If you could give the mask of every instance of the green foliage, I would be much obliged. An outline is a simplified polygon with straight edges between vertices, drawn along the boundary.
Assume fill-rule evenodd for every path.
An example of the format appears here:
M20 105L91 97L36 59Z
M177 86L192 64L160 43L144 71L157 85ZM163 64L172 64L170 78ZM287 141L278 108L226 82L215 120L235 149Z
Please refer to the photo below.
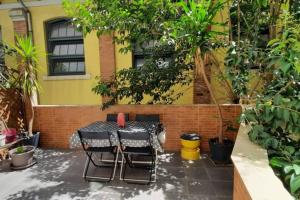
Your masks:
M82 29L85 34L93 31L97 31L98 35L109 34L113 34L115 43L123 45L119 52L126 53L133 50L134 46L142 47L142 51L152 51L146 58L144 65L139 69L128 66L117 72L111 80L101 80L92 90L97 94L109 97L110 101L106 102L103 106L103 108L118 102L118 100L129 98L129 103L141 103L146 96L150 97L149 104L158 103L172 103L182 95L184 91L175 91L173 86L188 86L193 78L191 70L195 68L193 57L196 49L201 47L203 54L218 46L220 32L211 30L211 26L218 26L223 24L215 23L214 19L217 14L223 7L223 2L221 1L214 3L210 0L192 1L194 0L176 2L169 0L161 0L145 1L135 0L131 1L107 0L102 1L96 0L90 0L83 2L73 2L66 0L64 6L68 14L74 18L74 22L78 28ZM143 49L143 46L153 41L157 41L157 45L150 49ZM166 52L173 57L169 64L165 64Z
M213 48L218 47L218 41L220 41L220 36L227 34L222 32L212 30L212 26L224 26L224 24L215 21L215 18L219 12L223 9L224 5L224 1L220 1L214 2L210 0L202 0L198 1L190 0L186 3L184 0L177 4L178 9L183 10L181 16L175 21L169 21L165 22L166 30L170 30L166 33L163 39L170 40L175 40L177 45L183 47L188 51L190 51L190 55L194 54L197 48L201 49L202 54L204 54L211 51Z
M224 63L225 65L225 70L227 79L231 82L232 87L234 94L240 97L244 97L250 94L249 87L249 82L251 79L251 70L257 69L261 72L265 71L264 70L264 59L266 55L265 51L262 49L253 47L253 45L247 41L240 41L239 47L236 42L232 42L229 46L227 52Z
M110 100L106 102L102 105L102 108L106 108L110 105L116 104L118 100L125 98L129 98L129 104L140 104L143 100L145 95L149 95L148 101L143 103L154 104L160 103L163 104L169 104L179 98L183 91L176 91L171 88L175 85L188 86L192 79L192 74L188 71L192 67L185 63L184 59L181 59L181 52L173 48L172 54L175 58L171 62L167 64L162 60L160 50L158 49L152 50L153 53L147 58L144 65L140 68L135 68L123 69L117 72L115 79L106 82L100 81L92 90L97 94L109 97Z
M25 150L23 146L19 146L18 148L17 146L15 153L17 154L21 154L25 152Z
M25 96L29 96L30 97L34 91L38 91L39 89L39 85L37 81L36 75L38 71L37 65L38 61L38 52L36 46L33 45L31 37L22 37L16 36L16 45L11 46L15 51L18 58L18 69L17 69L19 73L18 79L19 83L19 87Z
M281 71L285 74L289 72L291 68L292 68L296 69L300 74L300 24L290 16L288 15L284 15L283 19L284 23L284 28L285 30L281 36L282 37L270 41L269 46L271 50L270 65L280 66Z
M267 84L265 84L263 93L257 99L255 107L246 109L240 118L245 122L251 125L252 129L249 133L250 140L269 150L269 154L271 158L270 165L279 171L280 176L287 187L295 197L300 198L300 176L299 172L300 166L300 107L300 74L298 69L300 52L299 43L300 45L299 28L299 24L295 23L291 17L286 16L283 32L277 39L270 41L268 55L265 62L268 63L268 68L273 71L272 77Z
M38 91L40 87L37 80L38 64L38 55L39 53L36 46L33 45L31 37L24 37L16 36L16 45L6 46L6 50L5 52L7 55L15 57L17 62L16 66L5 66L5 73L6 74L2 75L3 79L0 83L0 87L4 89L13 89L18 92L18 93L22 98L23 102L27 102L30 107L31 114L28 120L28 131L31 136L32 130L34 117L34 113L31 98L35 91Z
M289 189L294 196L298 199L300 198L300 160L295 160L291 162L292 161L287 160L283 157L274 157L270 160L270 164L278 173L278 174L284 181L285 186Z
M295 15L295 19L296 17L299 21L300 17L300 1L298 0L290 0L290 8L291 12Z
M253 44L254 47L266 47L268 41L266 36L268 36L270 19L270 6L268 0L259 0L255 1L251 0L244 0L242 1L238 0L234 0L231 5L230 12L231 24L232 40L237 41L240 39L242 41L247 41Z
M267 56L268 49L267 44L276 34L277 22L278 18L281 13L281 5L285 2L281 0L267 1L269 0L256 0L258 1L246 0L242 1L236 0L232 2L230 10L231 29L230 30L232 43L229 46L225 60L226 75L232 86L234 94L239 97L252 97L258 90L259 83L257 83L256 87L249 89L249 83L251 79L250 72L255 73L258 82L265 81L265 75L268 71L268 67L265 59Z

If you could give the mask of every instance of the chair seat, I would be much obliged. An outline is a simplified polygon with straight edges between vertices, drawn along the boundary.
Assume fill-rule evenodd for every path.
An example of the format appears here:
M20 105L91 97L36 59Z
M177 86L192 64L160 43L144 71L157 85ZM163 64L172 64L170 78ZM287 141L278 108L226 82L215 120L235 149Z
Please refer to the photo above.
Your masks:
M126 147L123 151L123 153L132 154L147 155L152 155L154 151L152 147Z
M113 152L113 151L115 147L111 146L112 147L88 147L86 151L91 152Z

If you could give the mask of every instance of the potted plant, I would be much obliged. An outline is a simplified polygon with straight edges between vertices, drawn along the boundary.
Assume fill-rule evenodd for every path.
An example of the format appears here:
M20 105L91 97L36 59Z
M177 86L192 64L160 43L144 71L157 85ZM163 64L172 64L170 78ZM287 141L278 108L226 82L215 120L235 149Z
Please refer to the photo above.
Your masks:
M34 155L35 146L20 146L18 147L13 149L9 151L9 154L11 158L12 162L12 167L16 169L21 169L26 168L35 164L33 155Z
M28 145L32 145L36 147L38 146L39 139L40 133L38 132L33 132L34 113L33 104L33 97L38 91L40 87L38 83L36 74L38 70L38 53L37 48L33 45L31 37L22 37L16 36L16 44L11 47L16 53L14 54L18 57L17 68L18 73L17 80L15 86L20 92L24 105L29 109L23 109L30 111L24 115L27 117L27 124L28 132L24 132L27 138L24 142Z
M36 77L38 65L38 55L37 48L33 45L31 37L22 37L16 36L16 44L11 46L10 48L13 53L8 55L16 56L17 60L17 68L7 68L8 72L4 82L0 85L6 89L13 89L17 91L17 94L21 96L25 108L24 109L24 113L27 109L29 112L25 114L25 118L27 118L27 124L28 132L22 131L24 130L23 125L24 127L23 120L18 119L18 123L21 128L22 133L27 137L24 142L24 143L28 145L18 147L8 151L12 159L12 167L18 169L31 166L36 162L33 162L33 157L34 151L38 144L39 138L39 132L33 133L32 129L33 129L34 112L32 99L35 94L39 89L39 85Z
M201 1L197 2L192 0L189 1L180 3L182 9L185 13L172 26L173 31L170 35L179 43L186 43L189 48L189 54L193 59L195 68L194 71L196 76L202 76L210 95L212 101L216 106L217 110L219 127L218 132L218 137L210 139L209 142L211 157L213 160L221 162L227 162L230 160L230 156L233 149L233 142L230 140L223 137L223 117L221 107L216 98L206 71L208 67L216 61L216 60L213 54L213 50L224 44L222 36L226 35L226 33L217 31L212 29L212 26L223 26L225 25L214 20L218 13L221 12L224 7L225 2L221 1L214 2L212 1Z

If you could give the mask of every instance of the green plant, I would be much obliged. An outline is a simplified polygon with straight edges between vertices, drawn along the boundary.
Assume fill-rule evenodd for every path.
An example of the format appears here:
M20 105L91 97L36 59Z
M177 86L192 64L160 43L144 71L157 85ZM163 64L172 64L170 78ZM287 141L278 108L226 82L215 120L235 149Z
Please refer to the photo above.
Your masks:
M186 53L175 47L174 42L165 43L161 41L165 31L164 22L170 20L174 20L180 16L175 6L169 0L139 1L104 1L90 0L83 4L78 2L76 3L65 1L64 4L67 12L74 17L74 23L86 33L96 30L99 35L108 34L112 34L115 43L123 45L119 52L126 54L135 47L139 47L144 52L149 52L144 64L141 68L136 68L129 66L123 66L126 68L116 72L114 76L109 80L100 79L98 83L92 90L97 94L110 97L108 101L103 102L102 108L106 108L111 105L115 104L119 100L128 98L130 103L140 104L145 98L146 95L149 99L146 103L150 104L159 103L170 103L177 99L182 95L182 91L177 91L173 89L173 85L187 85L191 82L192 76L190 72L192 68L191 64L185 63ZM150 48L144 48L144 46L154 41L158 43ZM170 61L165 61L168 56Z
M34 113L32 101L31 99L33 94L39 90L39 86L36 75L38 71L38 52L36 46L33 45L31 37L22 37L16 36L16 45L12 45L11 48L16 53L14 54L17 58L17 69L10 69L11 72L8 77L8 84L10 88L14 88L18 90L22 96L24 103L29 106L29 111L30 111L29 115L28 124L28 130L30 137L32 134L33 123L34 117Z
M299 188L299 176L298 171L300 156L300 84L299 62L300 50L300 32L299 25L288 14L283 17L284 25L282 34L276 39L269 42L269 47L268 56L266 60L269 69L273 71L271 79L265 86L262 94L257 99L256 106L245 110L241 117L241 119L250 125L251 129L249 133L250 140L269 150L269 154L271 158L270 164L274 167L280 167L282 177L284 182L288 187L293 195L299 197L300 193Z
M236 0L231 3L230 14L230 43L225 60L226 75L232 86L234 94L238 97L249 98L254 98L256 94L260 91L260 87L263 83L268 81L266 74L269 72L265 58L267 57L268 47L267 45L269 41L275 38L280 24L277 20L282 12L282 5L286 2L282 0L270 0L272 1L262 0L253 1L251 0ZM249 84L251 80L257 81L252 85ZM255 74L255 76L251 76L251 74Z
M282 157L273 157L270 161L270 165L277 171L279 176L281 177L284 182L285 185L298 200L300 197L300 160L289 161Z
M223 9L224 5L224 1L219 1L214 3L211 1L193 1L191 0L187 2L181 1L179 4L185 15L181 15L179 19L173 23L167 23L165 27L170 27L170 32L165 36L167 40L175 40L179 45L183 44L184 47L188 47L186 50L193 59L195 70L196 75L202 76L207 87L209 91L211 98L213 102L217 107L218 116L219 122L219 128L218 135L219 143L223 144L223 119L222 115L221 108L217 101L209 80L207 76L206 69L211 59L212 50L218 47L218 41L222 41L221 39L226 33L216 31L212 29L212 26L223 26L225 25L214 20L217 14Z
M18 148L17 146L15 153L17 154L21 154L25 152L25 150L23 146L19 146Z

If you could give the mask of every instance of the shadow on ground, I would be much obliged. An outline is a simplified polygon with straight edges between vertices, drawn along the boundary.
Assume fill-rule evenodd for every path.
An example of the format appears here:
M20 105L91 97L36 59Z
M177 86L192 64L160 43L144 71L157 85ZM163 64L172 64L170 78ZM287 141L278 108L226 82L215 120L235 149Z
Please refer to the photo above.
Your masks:
M39 162L36 165L28 169L17 171L10 171L8 161L0 163L0 189L1 199L32 200L44 199L57 200L80 200L87 199L104 200L139 199L144 200L148 199L161 200L166 199L217 200L227 200L232 199L233 185L232 187L233 172L232 167L216 167L204 156L200 161L182 161L178 153L171 152L160 155L157 172L158 176L157 182L150 185L144 185L128 184L119 180L118 171L114 180L109 183L87 182L82 178L82 173L85 161L85 154L80 151L42 150L38 150L35 156ZM145 171L137 170L128 170L129 176L136 177L141 177L145 175ZM90 175L101 175L109 173L104 170L92 169Z

